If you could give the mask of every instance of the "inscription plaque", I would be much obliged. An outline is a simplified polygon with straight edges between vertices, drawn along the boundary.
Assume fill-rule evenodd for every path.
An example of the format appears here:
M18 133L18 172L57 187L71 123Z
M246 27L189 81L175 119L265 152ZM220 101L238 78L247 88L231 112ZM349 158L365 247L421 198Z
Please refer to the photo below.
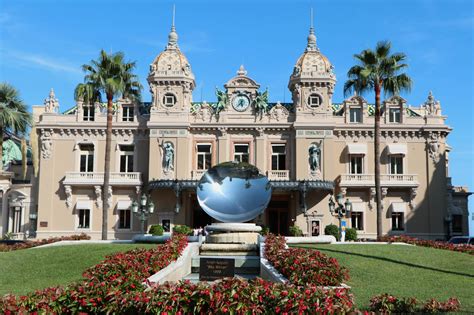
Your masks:
M199 279L201 281L212 281L223 278L228 277L235 277L235 260L226 258L200 258Z

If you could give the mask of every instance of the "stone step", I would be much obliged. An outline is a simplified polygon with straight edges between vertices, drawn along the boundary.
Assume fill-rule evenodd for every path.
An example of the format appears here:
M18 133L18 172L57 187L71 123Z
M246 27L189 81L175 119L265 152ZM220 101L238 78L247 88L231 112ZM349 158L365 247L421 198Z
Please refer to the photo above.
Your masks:
M258 251L258 246L255 244L227 244L207 243L203 243L200 248L201 253L202 252L211 252L209 251L218 252L249 252Z
M231 255L231 256L235 256L248 257L257 256L259 252L255 251L232 251L228 252L216 251L201 251L200 254L202 256L207 256L205 257L214 256L221 256L221 258Z
M183 280L187 280L191 282L192 283L198 283L199 281L199 273L195 273L193 272L184 277ZM246 274L238 273L234 276L237 278L241 278L249 280L259 277L259 274Z

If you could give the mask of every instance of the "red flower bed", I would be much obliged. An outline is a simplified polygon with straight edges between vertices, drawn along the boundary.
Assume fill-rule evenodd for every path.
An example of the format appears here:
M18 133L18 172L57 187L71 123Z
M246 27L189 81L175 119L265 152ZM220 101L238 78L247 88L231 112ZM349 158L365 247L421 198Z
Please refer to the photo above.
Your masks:
M398 236L386 236L379 238L379 241L388 242L402 242L419 246L436 248L438 249L442 249L461 252L469 254L474 256L474 245L464 244L451 244L446 242L438 241L426 240L422 240L407 236L403 235Z
M91 237L83 233L79 234L81 235L76 235L57 237L33 241L27 241L19 243L14 244L12 245L0 244L0 252L5 252L10 251L30 248L62 241L71 240L89 240L90 238Z
M129 291L138 287L149 277L158 271L164 268L179 257L181 253L187 245L187 236L178 234L168 240L164 246L159 246L154 249L136 249L122 253L117 253L106 257L104 261L86 270L83 274L86 286L101 286L104 284L117 290L122 290Z
M387 294L382 294L373 297L370 301L370 311L384 314L397 313L407 314L408 313L420 313L424 314L428 313L449 312L455 312L460 310L460 303L458 299L454 298L450 298L445 302L440 302L433 298L420 305L416 298L400 298Z
M355 310L352 297L345 289L323 290L314 286L304 288L291 285L273 283L258 279L250 282L241 279L233 278L220 281L210 285L206 283L193 284L189 282L181 282L174 284L168 283L154 287L147 291L115 292L104 296L102 291L79 291L80 288L56 289L49 289L19 298L8 296L1 301L0 308L5 314L22 313L40 311L52 313L86 313L147 314L226 314L230 313L239 314L290 314L315 313L324 314L347 313Z
M265 242L265 249L264 254L268 261L293 284L298 285L329 286L339 286L343 281L347 281L349 277L347 269L339 265L338 261L334 258L329 257L316 250L311 249L293 248L285 248L286 242L284 236L276 236L272 234L267 234Z
M87 270L83 273L84 281L72 284L64 288L60 287L55 287L39 290L26 296L16 297L12 295L6 295L0 299L0 313L10 314L27 313L39 311L46 313L75 313L79 312L100 313L110 303L115 303L117 313L121 310L122 299L133 292L142 292L146 289L143 283L151 275L165 267L171 262L177 259L187 244L187 236L177 234L164 244L152 250L139 249L107 256L106 260Z

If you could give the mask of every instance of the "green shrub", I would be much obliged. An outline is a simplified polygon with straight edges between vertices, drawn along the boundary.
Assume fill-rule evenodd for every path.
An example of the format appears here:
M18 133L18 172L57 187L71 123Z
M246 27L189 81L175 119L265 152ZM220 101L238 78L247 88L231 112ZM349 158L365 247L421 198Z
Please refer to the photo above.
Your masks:
M268 226L262 226L261 225L262 229L259 233L260 233L260 235L264 236L268 235L270 231Z
M151 225L149 230L149 234L152 234L154 236L162 236L164 232L164 230L162 226L160 225Z
M185 225L175 225L173 228L173 233L176 233L186 235L193 235L193 229Z
M294 225L289 227L289 231L290 235L295 236L303 236L303 233L300 227Z
M333 235L339 242L339 230L338 226L334 225L335 224L330 224L325 227L324 232L325 235Z
M353 228L347 228L346 231L345 236L345 240L348 241L356 241L357 239L357 230Z

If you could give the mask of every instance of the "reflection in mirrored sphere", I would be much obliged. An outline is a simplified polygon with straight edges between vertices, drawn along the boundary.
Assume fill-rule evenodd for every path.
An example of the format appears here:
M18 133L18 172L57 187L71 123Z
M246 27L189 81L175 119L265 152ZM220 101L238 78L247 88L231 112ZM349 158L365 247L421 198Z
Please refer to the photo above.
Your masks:
M252 220L264 211L268 204L271 198L272 189L267 177L259 173L258 168L247 163L225 162L210 168L202 177L199 182L197 189L197 195L198 201L202 209L209 215L215 219L222 222L244 222Z

